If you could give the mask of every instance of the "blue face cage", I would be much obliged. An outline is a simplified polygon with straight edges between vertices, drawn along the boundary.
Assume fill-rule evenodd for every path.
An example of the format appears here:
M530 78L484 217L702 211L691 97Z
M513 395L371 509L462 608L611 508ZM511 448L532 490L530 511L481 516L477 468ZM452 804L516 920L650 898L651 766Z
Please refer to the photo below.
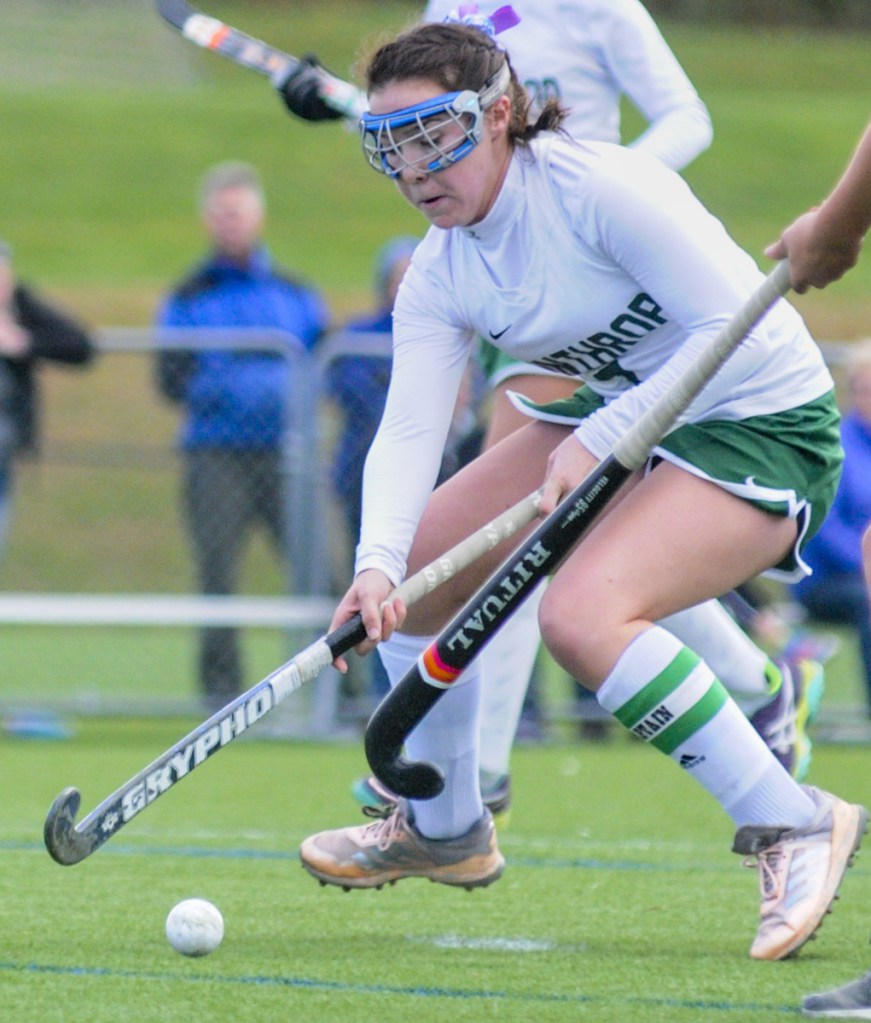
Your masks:
M383 115L365 113L361 119L361 137L364 153L370 166L391 178L395 178L408 167L427 173L436 173L456 163L469 153L481 140L483 128L483 114L506 90L510 81L509 67L506 60L480 91L465 90L443 94L406 108Z

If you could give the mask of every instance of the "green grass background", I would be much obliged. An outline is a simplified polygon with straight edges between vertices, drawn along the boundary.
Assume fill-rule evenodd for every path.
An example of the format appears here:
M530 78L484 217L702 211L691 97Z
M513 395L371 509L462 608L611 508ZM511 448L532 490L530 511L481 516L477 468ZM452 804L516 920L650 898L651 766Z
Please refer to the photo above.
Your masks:
M201 237L193 212L193 195L201 173L215 160L238 157L252 160L263 171L271 203L270 240L279 256L304 271L328 291L339 313L367 300L372 254L379 243L397 231L422 231L424 224L386 181L365 168L355 135L332 124L310 125L289 117L265 79L191 46L161 23L142 0L64 4L49 0L23 0L0 42L4 144L0 170L0 231L16 244L22 270L64 294L102 323L148 323L154 298L200 253ZM795 215L821 198L843 168L867 119L867 38L807 31L713 28L663 22L663 30L712 112L716 142L686 173L701 196L754 255ZM381 38L416 18L420 5L409 0L217 2L208 9L252 34L295 53L313 50L337 73L347 75ZM849 298L864 298L871 270L863 266L828 292L811 296L804 308L823 326ZM634 132L638 121L628 117L627 136Z

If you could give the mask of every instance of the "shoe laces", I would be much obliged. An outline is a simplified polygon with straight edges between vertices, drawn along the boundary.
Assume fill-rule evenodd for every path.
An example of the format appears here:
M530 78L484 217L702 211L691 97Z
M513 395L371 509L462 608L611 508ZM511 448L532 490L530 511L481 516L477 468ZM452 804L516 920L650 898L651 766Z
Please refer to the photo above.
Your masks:
M764 902L780 901L784 892L788 872L784 869L786 859L782 846L778 844L742 860L743 866L753 869L758 867L760 893Z
M795 875L796 889L790 897L790 901L804 896L811 880L813 858L817 852L818 842L813 835L805 835L800 838L793 838L775 844L754 854L743 861L743 866L759 868L759 886L763 902L762 915L773 912L775 906L783 906L786 900L792 864L797 861L802 862ZM770 907L766 911L766 904ZM786 846L788 840L788 852Z
M400 835L407 831L408 824L405 817L397 805L386 808L369 806L363 807L363 814L376 819L367 826L364 833L367 839L375 843L380 851L385 852Z

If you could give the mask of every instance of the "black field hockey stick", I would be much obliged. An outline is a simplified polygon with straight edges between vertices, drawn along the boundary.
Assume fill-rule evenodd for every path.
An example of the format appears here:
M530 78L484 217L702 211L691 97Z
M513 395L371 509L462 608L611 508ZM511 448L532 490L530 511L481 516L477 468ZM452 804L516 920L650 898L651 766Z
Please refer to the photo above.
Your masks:
M74 787L67 788L55 799L44 822L44 841L50 855L61 865L74 865L89 856L134 817L217 752L229 744L304 683L315 678L329 663L367 638L359 613L317 641L213 715L101 802L79 825L75 820L80 804L80 792ZM511 537L535 519L541 495L537 491L503 513L401 584L390 598L400 597L408 604L413 604L481 556Z
M196 9L184 0L157 0L157 9L162 18L181 32L186 39L203 48L219 54L270 79L274 87L279 90L301 63L296 57L273 47L221 21ZM317 93L327 105L348 120L356 123L368 107L364 93L354 85L331 74L319 66L317 72L323 81Z
M443 776L433 764L404 760L401 750L408 736L541 581L557 569L611 501L628 477L643 465L650 452L675 425L680 416L769 309L789 288L789 269L785 260L773 271L740 310L662 396L639 419L615 447L499 567L425 650L420 658L378 706L367 727L365 738L366 757L375 775L391 790L404 797L424 799L438 795L444 787Z

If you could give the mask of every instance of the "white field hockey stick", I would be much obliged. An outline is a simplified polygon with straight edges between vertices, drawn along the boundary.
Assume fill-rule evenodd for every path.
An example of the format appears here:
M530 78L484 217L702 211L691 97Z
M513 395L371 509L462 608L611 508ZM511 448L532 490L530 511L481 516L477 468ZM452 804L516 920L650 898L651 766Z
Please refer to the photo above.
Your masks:
M682 414L774 303L789 290L789 268L786 261L779 264L747 302L663 395L651 406L588 476L536 528L498 568L420 656L416 663L382 701L370 720L365 737L366 756L374 773L387 787L400 796L422 799L436 797L445 786L441 773L433 764L403 760L402 749L407 737L544 577L556 571L632 473L644 465L650 452L675 425Z
M304 683L315 678L333 660L367 638L360 614L315 642L204 722L101 802L79 825L75 820L80 804L80 792L74 787L67 788L55 799L44 823L44 840L49 853L61 865L73 865L88 857L123 826L201 764L240 735ZM513 536L536 518L541 493L536 491L403 582L388 599L401 598L408 604L414 603L487 552Z
M269 78L275 88L279 89L300 63L298 59L212 17L199 11L184 0L157 0L157 11L166 21L180 31L183 36L196 45L222 55ZM321 99L330 107L354 125L368 108L365 94L355 86L319 67L317 71L323 82L318 91Z

